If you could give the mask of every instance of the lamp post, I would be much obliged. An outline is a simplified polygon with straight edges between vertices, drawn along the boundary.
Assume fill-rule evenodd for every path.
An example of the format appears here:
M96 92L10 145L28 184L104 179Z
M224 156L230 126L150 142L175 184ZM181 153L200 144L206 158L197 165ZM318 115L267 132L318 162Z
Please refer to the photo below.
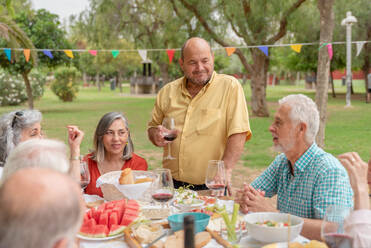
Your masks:
M352 77L351 66L351 30L352 24L356 23L357 19L353 16L352 15L350 11L346 12L347 17L346 18L342 20L341 24L342 26L346 26L346 85L347 89L346 94L346 106L351 106L351 81Z

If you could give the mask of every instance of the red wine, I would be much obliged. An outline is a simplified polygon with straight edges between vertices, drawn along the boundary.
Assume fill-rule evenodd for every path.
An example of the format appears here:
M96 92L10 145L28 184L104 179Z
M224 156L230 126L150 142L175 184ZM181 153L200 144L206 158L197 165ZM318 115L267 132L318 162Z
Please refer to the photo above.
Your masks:
M156 193L152 195L152 198L157 201L160 202L166 202L173 198L173 195L169 193Z
M329 233L329 234L324 235L325 242L329 247L330 248L352 248L353 239L351 236L344 234L333 233Z
M168 141L172 141L176 139L177 137L177 135L175 134L170 134L165 136L164 135L164 139Z
M211 184L206 186L211 190L221 190L225 188L225 185L223 184Z

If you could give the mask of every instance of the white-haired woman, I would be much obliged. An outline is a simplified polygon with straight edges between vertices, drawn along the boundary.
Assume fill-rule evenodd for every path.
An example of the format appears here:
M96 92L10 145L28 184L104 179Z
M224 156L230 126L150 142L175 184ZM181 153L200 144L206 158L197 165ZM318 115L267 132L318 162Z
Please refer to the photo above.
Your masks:
M4 114L0 118L0 167L3 167L10 152L20 143L29 139L36 138L42 138L41 122L42 118L42 114L37 110L19 110Z
M102 117L99 122L95 131L94 138L94 150L91 154L86 155L84 159L87 160L91 177L91 181L85 190L85 194L94 194L103 197L103 194L100 188L96 188L96 180L102 175L112 171L122 170L126 168L130 168L134 170L147 170L148 166L146 160L134 153L134 147L130 135L128 123L123 114L118 112L109 112Z

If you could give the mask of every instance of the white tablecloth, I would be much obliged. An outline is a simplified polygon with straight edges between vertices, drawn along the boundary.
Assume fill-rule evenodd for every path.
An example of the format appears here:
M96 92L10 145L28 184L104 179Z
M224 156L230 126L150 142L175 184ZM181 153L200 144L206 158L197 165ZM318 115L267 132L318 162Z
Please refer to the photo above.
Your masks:
M107 241L87 241L81 240L80 243L80 248L128 248L128 247L125 242L123 237L121 237L116 239ZM263 246L267 244L265 244L255 240L248 236L246 236L241 239L240 246L242 248L246 247L251 248L258 248ZM204 248L223 248L223 246L219 245L213 238ZM308 241L309 240L301 236L299 236L292 242L298 242L303 243Z

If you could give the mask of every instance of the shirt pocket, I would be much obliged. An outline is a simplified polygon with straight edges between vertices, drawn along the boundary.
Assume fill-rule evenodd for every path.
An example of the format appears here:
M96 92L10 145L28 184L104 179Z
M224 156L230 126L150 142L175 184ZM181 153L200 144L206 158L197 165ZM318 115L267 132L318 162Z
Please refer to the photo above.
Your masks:
M219 109L212 108L209 108L205 109L201 109L200 113L200 117L197 124L196 130L199 135L208 135L212 136L216 135L216 131L218 133L221 120L221 110Z

